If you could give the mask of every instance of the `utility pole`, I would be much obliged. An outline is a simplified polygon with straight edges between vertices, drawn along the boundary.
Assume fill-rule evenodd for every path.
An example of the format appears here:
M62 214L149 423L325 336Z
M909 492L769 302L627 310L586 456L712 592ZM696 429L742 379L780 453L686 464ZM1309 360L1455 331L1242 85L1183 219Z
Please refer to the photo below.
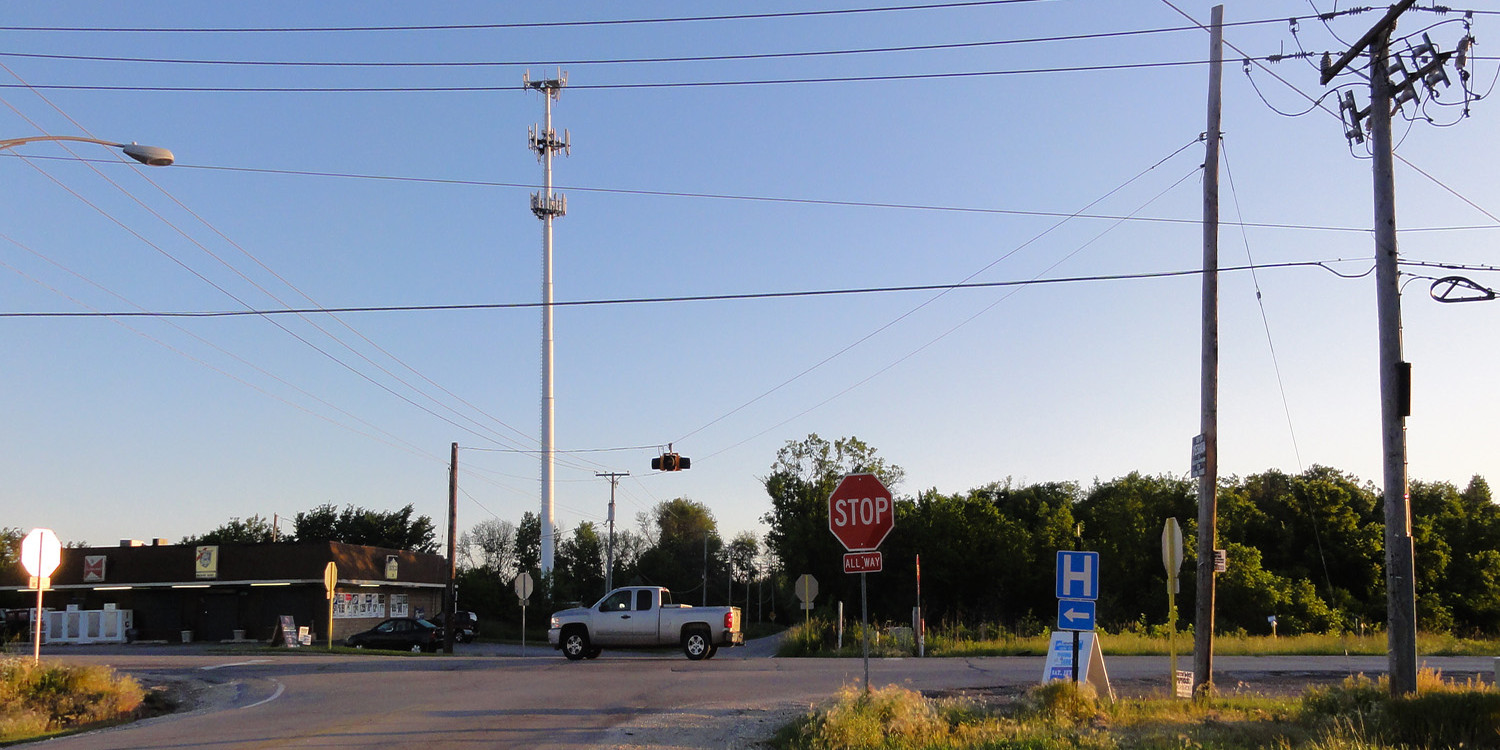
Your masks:
M629 472L612 472L610 473L596 473L595 477L609 478L611 486L610 500L608 510L608 541L607 552L605 592L613 591L613 579L615 528L615 493L619 478L629 476Z
M1416 626L1414 578L1414 553L1406 471L1405 419L1410 409L1410 365L1402 360L1400 300L1391 124L1393 93L1388 60L1390 35L1400 17L1416 0L1402 0L1335 63L1324 66L1320 82L1326 84L1364 50L1369 49L1371 97L1369 110L1374 198L1374 228L1383 462L1388 651L1390 689L1393 695L1413 694L1417 691ZM1360 113L1355 112L1354 128L1357 132ZM1447 58L1438 57L1439 68Z
M456 517L458 478L458 443L454 442L451 446L451 458L450 467L447 550L448 554L448 570L444 609L444 649L446 653L453 653L454 629L456 610Z
M1219 155L1221 129L1222 32L1223 5L1218 5L1211 10L1210 67L1206 143L1203 184L1203 231L1201 406L1202 461L1198 489L1198 551L1196 581L1196 605L1194 661L1194 685L1200 696L1212 690L1213 647L1216 586L1215 573L1217 477L1218 313Z
M528 71L523 77L523 87L544 93L545 119L540 131L533 124L529 134L529 144L544 166L543 191L531 195L531 211L543 221L542 342L543 375L542 379L541 428L542 433L540 570L544 576L552 572L554 559L554 494L555 472L553 321L553 271L552 256L553 220L566 214L566 197L552 193L552 159L556 152L570 153L570 138L566 130L560 140L552 126L552 105L567 82L566 73L559 72L558 78L532 81Z

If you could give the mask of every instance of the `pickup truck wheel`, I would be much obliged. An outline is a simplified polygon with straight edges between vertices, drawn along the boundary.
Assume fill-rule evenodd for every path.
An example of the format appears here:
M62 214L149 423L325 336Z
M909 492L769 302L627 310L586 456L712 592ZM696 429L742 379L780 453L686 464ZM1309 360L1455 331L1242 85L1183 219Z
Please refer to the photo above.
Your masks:
M562 635L562 650L566 658L574 661L586 658L592 648L586 631L580 628L575 628L567 631Z
M585 655L587 659L595 659L599 657L602 653L602 649L598 647L591 647Z
M686 632L683 636L682 646L685 655L691 660L702 660L708 658L713 647L709 633L705 630L698 628Z
M703 658L708 659L712 659L716 655L719 650L717 646L710 645L707 655Z

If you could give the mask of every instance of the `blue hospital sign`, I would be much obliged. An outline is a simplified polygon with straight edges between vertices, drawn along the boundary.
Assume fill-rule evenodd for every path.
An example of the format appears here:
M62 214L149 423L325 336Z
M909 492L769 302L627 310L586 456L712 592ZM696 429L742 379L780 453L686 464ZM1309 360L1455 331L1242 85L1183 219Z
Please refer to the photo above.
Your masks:
M1075 551L1058 551L1056 571L1056 596L1060 599L1071 599L1094 600L1098 598L1098 579L1099 557L1097 552Z

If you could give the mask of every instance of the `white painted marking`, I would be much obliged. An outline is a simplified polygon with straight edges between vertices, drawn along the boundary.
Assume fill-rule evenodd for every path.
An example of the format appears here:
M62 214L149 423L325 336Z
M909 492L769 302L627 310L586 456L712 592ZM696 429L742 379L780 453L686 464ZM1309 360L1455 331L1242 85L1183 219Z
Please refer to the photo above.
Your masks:
M255 703L240 707L242 710L257 707L271 702L281 697L285 689L285 685L272 678L267 678L276 684L276 689L272 695L262 700Z
M256 659L254 660L222 664L205 666L199 668L200 670L207 671L230 667L252 665L264 663L268 663L270 659Z

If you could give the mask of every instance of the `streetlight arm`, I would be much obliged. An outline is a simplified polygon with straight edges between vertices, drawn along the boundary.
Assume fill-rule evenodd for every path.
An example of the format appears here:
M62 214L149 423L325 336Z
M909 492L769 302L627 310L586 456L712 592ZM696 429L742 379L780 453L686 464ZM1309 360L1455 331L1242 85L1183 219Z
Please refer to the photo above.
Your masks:
M141 163L152 166L167 166L174 163L175 157L170 150L159 147L140 145L135 143L125 144L87 137L54 135L42 135L19 138L0 139L0 151L29 143L51 141L65 141L91 143L120 149L128 156Z

